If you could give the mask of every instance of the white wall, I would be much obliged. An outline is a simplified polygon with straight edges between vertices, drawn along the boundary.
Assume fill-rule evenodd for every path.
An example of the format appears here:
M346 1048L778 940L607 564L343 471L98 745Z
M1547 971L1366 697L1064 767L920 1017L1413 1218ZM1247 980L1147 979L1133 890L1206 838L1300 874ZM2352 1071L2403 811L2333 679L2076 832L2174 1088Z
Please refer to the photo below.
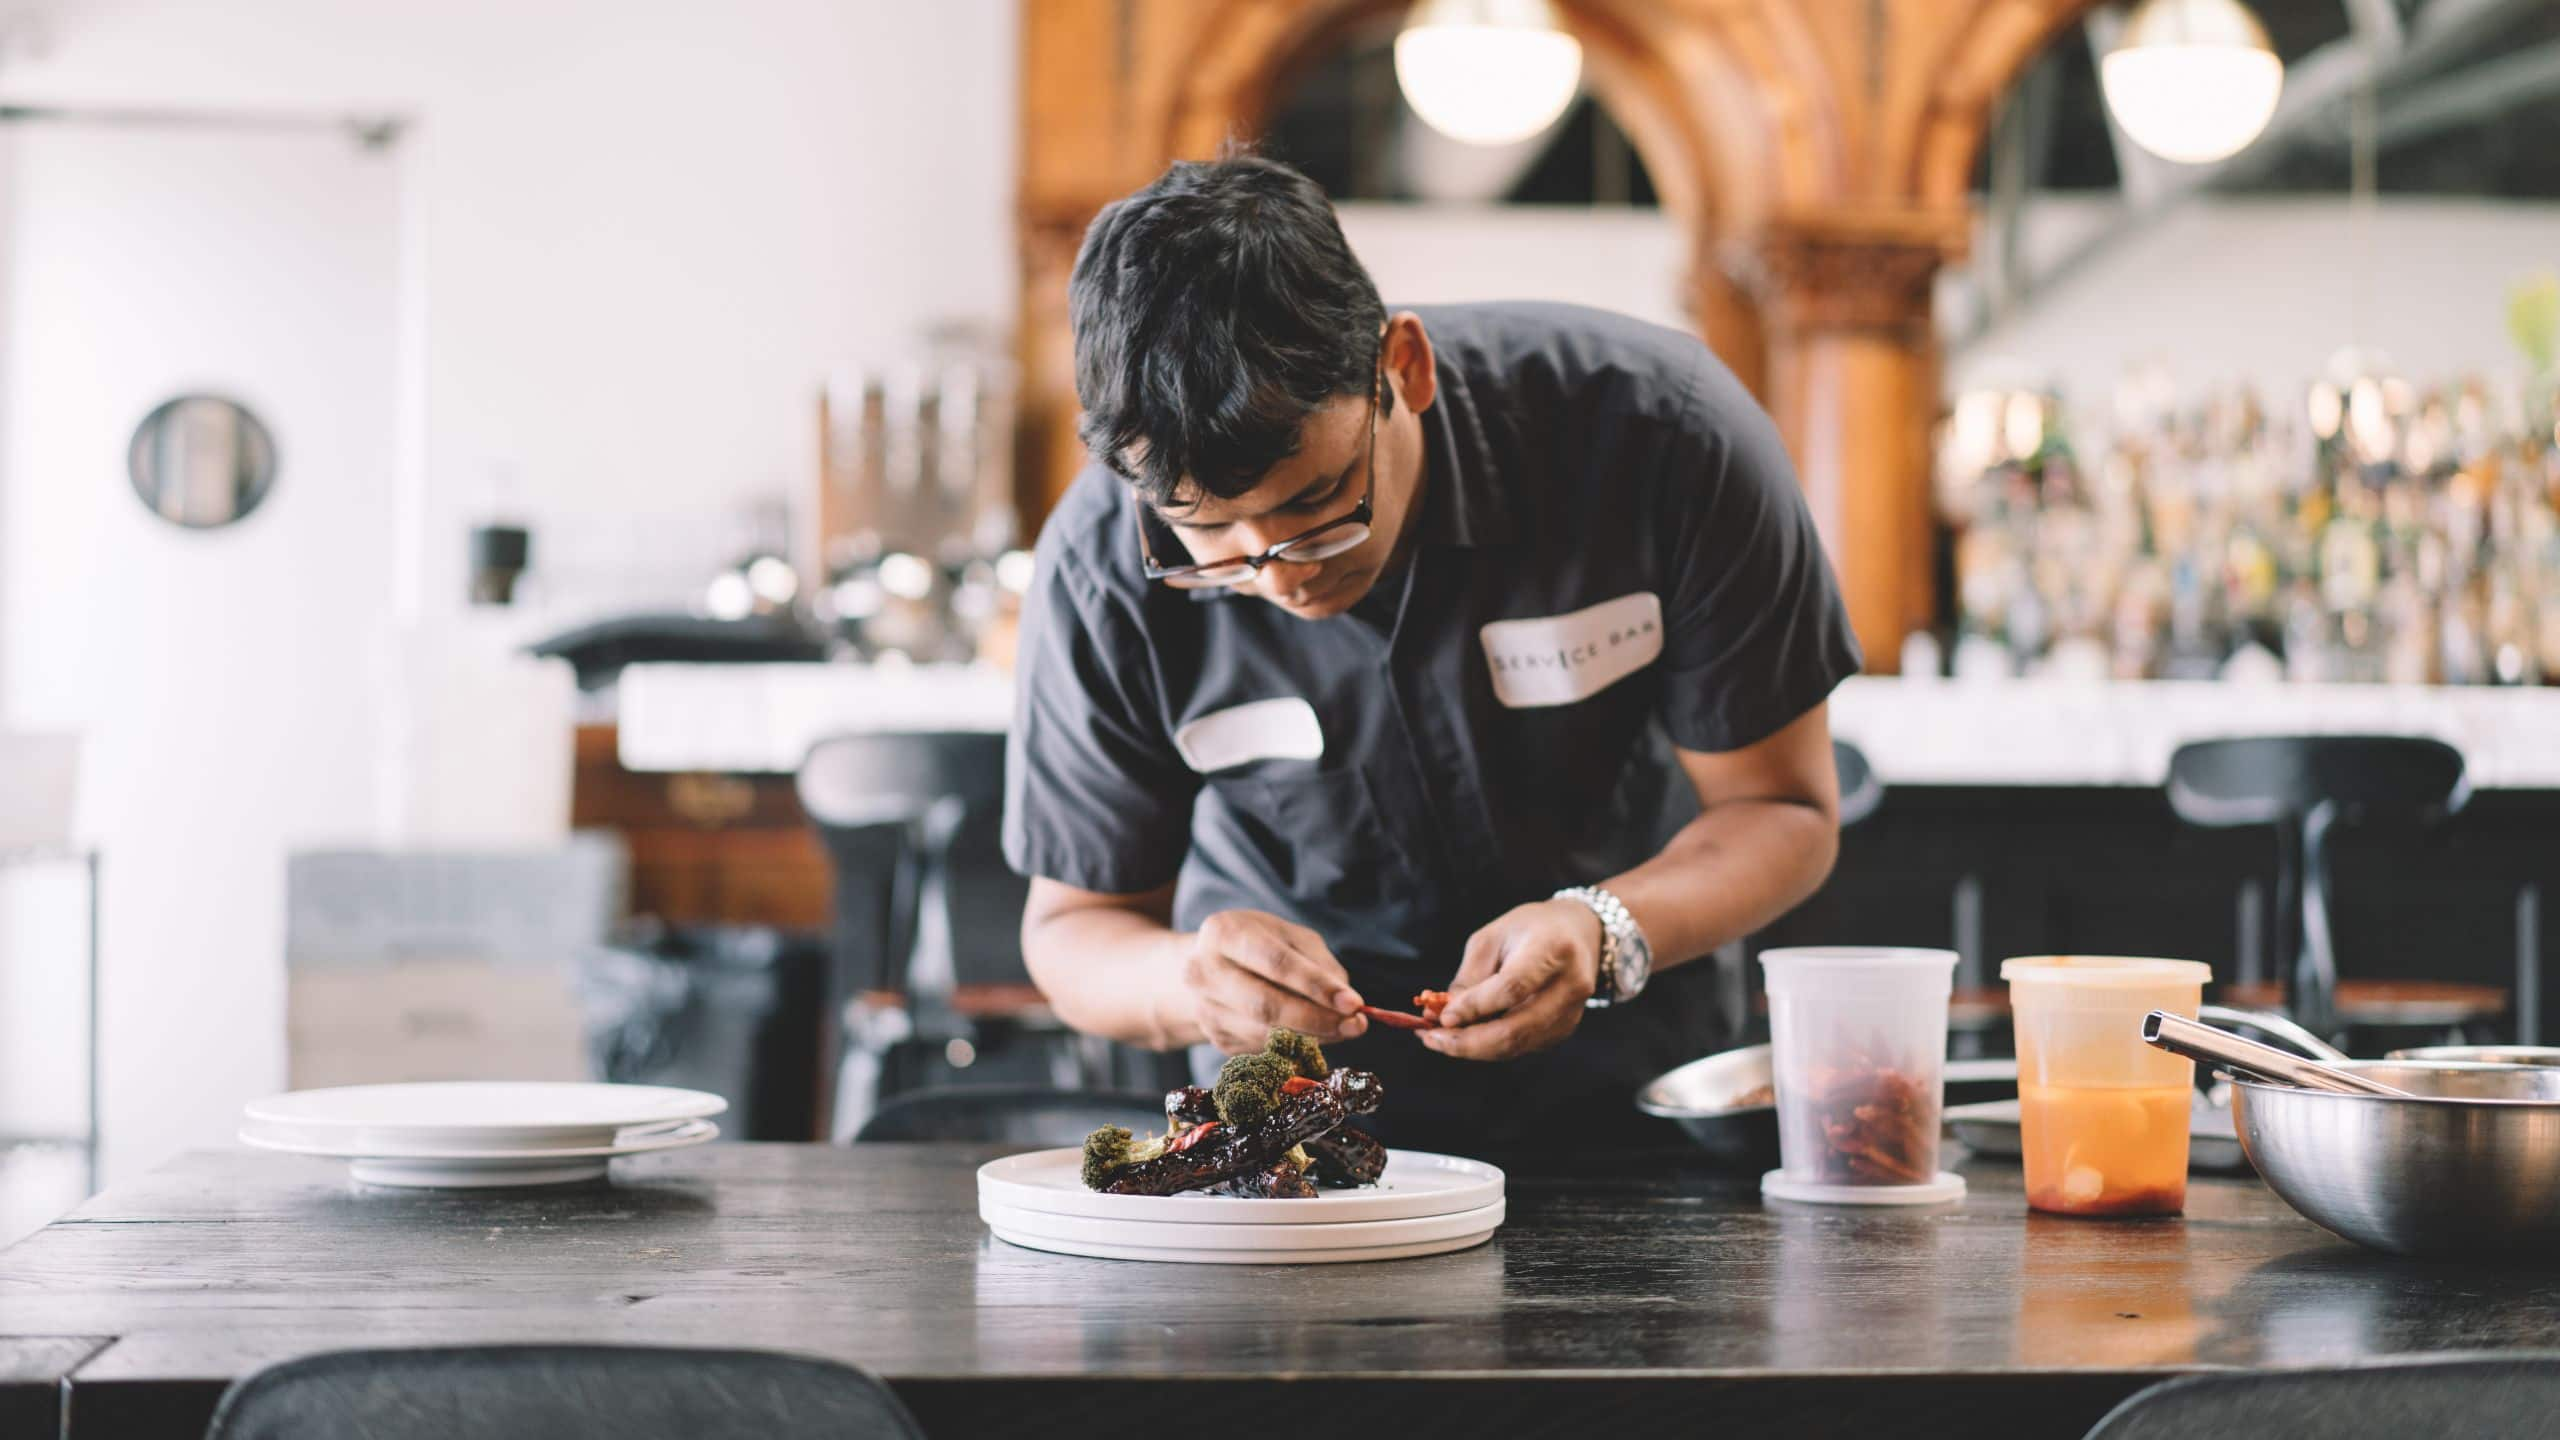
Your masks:
M373 833L382 698L365 676L390 627L398 162L329 134L174 133L145 127L47 125L0 132L13 194L3 313L9 318L0 496L0 605L13 633L0 679L16 718L85 736L77 827L102 853L104 1104L111 1170L226 1133L242 1099L282 1080L283 859L289 847ZM234 526L181 530L139 504L124 475L124 444L137 420L171 393L208 389L243 401L274 434L278 477L268 497ZM11 1051L0 1115L57 1126L80 1112L61 1092L84 1047L58 983L49 1004L0 1012L0 1042ZM0 964L40 974L77 974L82 954L76 907L23 895L0 916Z
M2379 347L2416 384L2443 383L2469 373L2507 376L2523 366L2503 327L2507 293L2530 272L2560 268L2560 205L2398 197L2382 200L2369 232L2357 228L2343 199L2222 199L2196 202L2034 298L2022 313L1949 355L1950 391L1981 384L2056 384L2076 411L2103 416L2116 380L2136 364L2163 361L2185 394L2228 381L2252 382L2272 401L2296 395L2321 373L2332 352L2352 342ZM2048 254L2114 213L2113 201L2044 199L2029 212L2031 250Z
M401 117L395 376L381 410L394 447L390 533L376 566L386 633L371 655L349 657L301 700L373 709L363 813L305 824L289 810L258 842L275 862L246 908L280 913L283 848L312 843L448 844L541 841L562 829L568 715L558 676L509 662L511 648L608 605L680 604L737 541L749 502L804 491L815 468L814 395L830 370L908 353L926 323L957 316L1004 326L1012 315L1014 0L722 0L34 0L42 47L0 54L0 103L298 115L353 113ZM187 983L235 1001L199 1021L227 1030L244 1059L201 1083L166 1071L111 1076L111 1171L130 1174L176 1146L221 1140L220 1114L279 1067L281 944L251 924ZM543 554L575 557L540 613L473 613L463 604L464 536L502 473ZM49 575L0 595L0 651L14 675L49 615L93 604L119 574ZM43 694L0 674L0 724L57 721L83 662L100 682L132 672L138 654L109 638L81 660L45 659ZM156 966L188 964L110 931L109 969L140 985ZM241 678L175 674L156 703L178 715ZM196 1082L196 1102L165 1124L138 1109L153 1092ZM228 837L192 818L153 840L173 856ZM182 565L162 576L177 608L197 596ZM130 1061L152 1054L140 1031L107 1037ZM14 502L40 481L13 468L0 482ZM147 873L109 854L109 872L134 885ZM41 517L12 546L53 544ZM90 837L108 827L100 801L83 807Z
M925 322L952 314L1005 323L1011 309L1015 6L1007 0L896 4L857 0L248 0L90 0L55 8L47 53L0 67L0 99L34 102L398 113L416 121L424 412L420 607L452 608L462 588L462 526L499 470L512 474L538 520L558 532L607 516L632 537L634 570L694 582L693 551L724 560L705 520L730 515L737 497L802 488L816 465L812 397L829 368L902 353Z

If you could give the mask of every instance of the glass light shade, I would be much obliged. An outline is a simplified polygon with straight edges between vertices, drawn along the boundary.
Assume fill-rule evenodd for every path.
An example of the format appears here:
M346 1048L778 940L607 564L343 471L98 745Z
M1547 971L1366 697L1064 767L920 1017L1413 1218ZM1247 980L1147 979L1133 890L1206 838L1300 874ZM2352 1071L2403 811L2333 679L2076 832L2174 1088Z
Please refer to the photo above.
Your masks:
M1580 43L1559 28L1546 0L1424 0L1395 42L1395 69L1404 98L1428 125L1452 138L1477 145L1510 144L1536 134L1553 123L1573 100L1580 82Z
M2177 163L2202 164L2228 158L2256 139L2271 120L2283 89L2283 66L2253 14L2236 0L2146 0L2126 26L2121 43L2100 61L2102 86L2110 112L2129 137L2146 150Z

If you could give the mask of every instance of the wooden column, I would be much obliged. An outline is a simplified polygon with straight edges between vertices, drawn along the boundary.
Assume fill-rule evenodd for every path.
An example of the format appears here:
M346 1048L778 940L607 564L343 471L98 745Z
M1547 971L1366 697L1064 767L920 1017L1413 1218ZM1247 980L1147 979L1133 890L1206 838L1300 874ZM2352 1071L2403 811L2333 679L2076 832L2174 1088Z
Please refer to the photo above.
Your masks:
M1964 218L1914 212L1836 213L1787 219L1768 228L1748 248L1764 298L1768 347L1768 398L1843 586L1850 617L1872 673L1894 673L1904 637L1932 620L1932 498L1930 437L1936 417L1940 358L1931 321L1931 282L1964 236Z

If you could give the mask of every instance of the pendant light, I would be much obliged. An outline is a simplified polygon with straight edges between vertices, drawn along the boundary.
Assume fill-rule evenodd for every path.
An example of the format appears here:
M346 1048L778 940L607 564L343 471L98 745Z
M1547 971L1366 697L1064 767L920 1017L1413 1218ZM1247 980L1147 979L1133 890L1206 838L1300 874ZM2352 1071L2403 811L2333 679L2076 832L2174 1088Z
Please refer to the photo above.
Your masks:
M2107 105L2116 122L2142 148L2171 161L2196 165L2222 160L2246 147L2266 129L2282 93L2283 67L2257 17L2239 0L2142 0L2124 27L2119 45L2101 59L2101 81Z
M1580 43L1562 29L1550 0L1420 0L1394 44L1395 69L1404 98L1428 125L1457 140L1478 145L1501 145L1521 141L1549 127L1565 110L1577 92L1581 67Z

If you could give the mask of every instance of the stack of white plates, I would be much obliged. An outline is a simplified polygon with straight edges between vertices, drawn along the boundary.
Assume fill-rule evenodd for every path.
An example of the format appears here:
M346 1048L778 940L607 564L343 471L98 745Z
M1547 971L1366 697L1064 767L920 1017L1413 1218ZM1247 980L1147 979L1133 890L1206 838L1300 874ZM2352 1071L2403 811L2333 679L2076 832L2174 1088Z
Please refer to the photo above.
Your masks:
M636 1085L536 1082L436 1082L343 1087L289 1093L248 1104L239 1139L258 1148L350 1160L352 1179L365 1184L411 1187L494 1187L570 1183L603 1177L610 1158L705 1143L720 1133L709 1117L725 1112L727 1101L707 1092Z
M1241 1199L1192 1194L1158 1197L1100 1194L1081 1185L1079 1149L1059 1149L1013 1156L987 1164L978 1171L980 1215L999 1239L1024 1248L1100 1258L1219 1264L1307 1264L1406 1258L1466 1249L1488 1240L1504 1220L1504 1175L1499 1169L1475 1160L1394 1149L1378 1185L1348 1190L1323 1190L1313 1199Z

